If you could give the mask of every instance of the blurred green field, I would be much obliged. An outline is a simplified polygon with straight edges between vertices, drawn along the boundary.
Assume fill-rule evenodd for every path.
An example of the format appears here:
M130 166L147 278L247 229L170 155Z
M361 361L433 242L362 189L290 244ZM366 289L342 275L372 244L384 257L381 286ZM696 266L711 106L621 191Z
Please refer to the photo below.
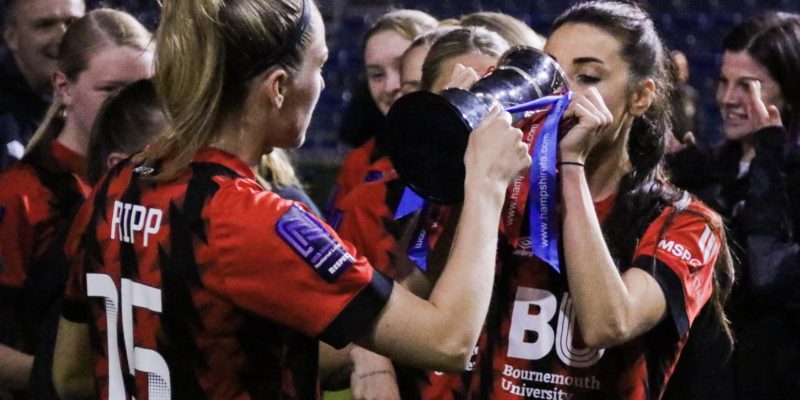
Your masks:
M352 397L350 389L334 392L324 392L322 398L324 400L352 400Z

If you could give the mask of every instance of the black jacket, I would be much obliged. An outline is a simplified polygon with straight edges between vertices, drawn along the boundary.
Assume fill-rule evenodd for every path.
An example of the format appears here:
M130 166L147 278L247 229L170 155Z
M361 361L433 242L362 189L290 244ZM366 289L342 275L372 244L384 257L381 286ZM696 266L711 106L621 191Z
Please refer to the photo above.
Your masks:
M737 177L742 153L738 143L726 143L717 151L711 172L711 183L697 191L697 195L722 215L729 229L729 245L737 259L737 280L727 310L736 339L735 349L729 361L723 336L710 333L691 335L664 399L790 399L800 392L800 252L797 238L800 197L800 148L787 140L786 131L780 127L764 128L754 134L756 153L745 176Z
M50 100L33 91L29 86L26 80L18 69L11 55L7 53L0 56L0 171L5 169L22 156L20 151L24 148L41 122L49 106Z
M798 234L800 230L798 219L800 168L800 148L795 144L787 144L785 129L778 127L764 128L754 134L756 151L756 157L751 161L749 171L742 178L737 178L741 151L738 145L729 143L723 146L715 163L717 170L714 184L699 193L700 197L721 214L725 218L732 235L734 253L739 257L740 273L735 301L739 300L758 309L763 305L783 306L800 286L800 266L798 262ZM751 296L757 296L759 305L754 305Z

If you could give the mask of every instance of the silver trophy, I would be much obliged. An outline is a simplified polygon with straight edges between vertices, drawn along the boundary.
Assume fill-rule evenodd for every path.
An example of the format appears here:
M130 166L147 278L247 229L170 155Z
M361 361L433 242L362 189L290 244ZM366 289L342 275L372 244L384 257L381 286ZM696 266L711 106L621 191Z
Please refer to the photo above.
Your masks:
M470 132L474 130L495 105L500 105L503 109L518 111L525 109L525 105L537 99L567 90L566 78L556 61L541 51L531 47L518 46L508 50L498 61L498 67L467 90L456 88L447 89L438 94L427 92L417 92L409 94L396 101L388 114L387 152L396 170L412 190L427 200L438 204L451 204L463 200L463 188L465 173L463 159Z

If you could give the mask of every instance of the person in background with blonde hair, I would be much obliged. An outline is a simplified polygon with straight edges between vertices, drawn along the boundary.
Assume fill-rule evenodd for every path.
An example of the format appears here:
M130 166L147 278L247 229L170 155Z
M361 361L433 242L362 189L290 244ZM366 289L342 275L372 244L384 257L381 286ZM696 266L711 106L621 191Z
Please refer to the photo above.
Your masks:
M463 16L459 21L462 26L466 27L475 26L482 27L497 33L507 41L510 46L530 46L541 50L544 46L546 38L539 34L531 28L524 22L507 14L496 12L488 12L482 11Z
M166 109L170 127L164 138L131 160L119 164L107 174L78 213L65 246L71 268L56 347L53 374L58 392L65 398L98 397L102 398L313 399L318 398L318 340L340 348L353 342L407 364L424 368L462 370L477 339L491 293L496 229L505 190L513 177L531 163L520 131L511 127L510 115L496 108L472 134L465 156L465 201L452 257L428 300L420 299L372 268L368 260L304 207L266 190L258 183L254 172L263 154L275 148L300 147L324 83L321 70L328 56L323 19L311 0L198 0L165 2L157 42L155 83Z
M149 76L152 72L152 56L151 35L135 18L123 12L102 9L93 11L71 24L60 44L58 66L53 78L56 97L44 121L32 139L22 160L0 175L0 206L2 222L0 226L0 253L4 266L0 273L0 322L4 329L15 333L14 338L6 338L0 350L0 389L21 390L26 387L33 359L31 354L40 342L56 332L40 331L41 324L52 303L62 292L68 268L64 263L63 241L76 207L90 191L86 181L86 153L92 125L103 100L129 83Z
M397 399L400 395L394 368L391 360L358 347L354 346L338 351L322 346L321 351L321 366L331 373L324 377L327 384L337 387L341 381L348 381L353 399ZM401 65L401 91L403 95L419 90L422 71L422 64L432 44L446 33L458 27L454 25L444 25L418 36L404 53ZM368 204L374 204L378 207L383 208L381 196L376 197L369 194L363 200ZM393 255L399 250L393 237L387 246L382 246L387 252L391 251ZM379 237L383 237L385 232L379 232ZM366 205L353 203L361 208ZM370 185L370 189L381 186ZM393 229L393 232L400 232L400 229ZM374 222L381 222L374 218ZM371 248L376 244L369 244ZM375 218L380 218L377 214Z
M283 198L298 201L308 206L314 215L322 217L321 212L313 201L304 190L303 185L296 173L288 150L276 148L269 153L262 156L258 169L258 176L264 179L262 183L266 188L275 192Z
M501 35L487 29L479 27L462 27L449 32L436 40L427 54L422 66L421 89L437 93L452 87L469 87L496 65L497 61L504 52L509 49L509 44Z
M384 155L370 167L370 171L391 170L392 174L372 181L359 184L341 201L341 224L338 231L342 238L352 241L364 254L376 268L403 282L415 272L416 267L408 261L404 246L398 246L402 241L400 237L409 225L408 220L394 221L393 216L405 185L398 178L388 157ZM425 55L423 63L415 66L421 70L420 85L421 90L438 92L450 87L469 87L491 68L508 48L507 42L496 33L480 27L458 28L437 28L442 32L432 31L431 36L436 39ZM407 384L404 369L395 370L390 360L382 360L364 349L354 346L350 353L352 361L351 387L356 398L405 398L420 394L416 381ZM402 65L411 68L415 67L414 62L406 62L406 57L416 57L415 51L411 49L405 53ZM397 395L387 390L396 386L399 378L400 382ZM402 76L414 75L415 71L403 70ZM423 38L420 42L425 50ZM433 382L438 380L431 376Z
M368 30L365 35L363 49L365 73L371 97L383 116L387 114L392 104L401 94L400 67L402 55L416 37L436 27L439 23L434 17L417 10L403 9L389 12L381 16ZM372 137L363 144L350 152L341 166L331 198L325 212L330 214L353 187L364 181L369 166L384 154L381 136L383 132L372 132ZM383 127L376 127L379 131Z
M421 85L423 64L430 49L436 41L446 34L461 27L455 23L454 25L443 25L416 38L405 52L404 52L401 65L401 91L402 95L421 90Z

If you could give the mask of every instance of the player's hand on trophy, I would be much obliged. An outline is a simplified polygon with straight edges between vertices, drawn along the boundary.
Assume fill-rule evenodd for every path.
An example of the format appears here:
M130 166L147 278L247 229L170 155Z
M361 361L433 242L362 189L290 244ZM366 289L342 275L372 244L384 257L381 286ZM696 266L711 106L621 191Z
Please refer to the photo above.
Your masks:
M531 160L527 146L522 140L522 130L512 127L512 119L510 114L501 110L500 106L495 106L476 129L471 133L465 155L464 160L466 168L466 179L468 183L473 179L483 179L488 178L492 181L501 184L503 191L513 178L517 176L519 172L530 166Z
M559 142L559 157L561 161L585 162L586 157L602 136L607 133L607 128L612 127L613 117L597 89L591 87L582 93L575 93L570 105L564 114L563 119L566 120L570 119L577 120L577 124L571 127Z

